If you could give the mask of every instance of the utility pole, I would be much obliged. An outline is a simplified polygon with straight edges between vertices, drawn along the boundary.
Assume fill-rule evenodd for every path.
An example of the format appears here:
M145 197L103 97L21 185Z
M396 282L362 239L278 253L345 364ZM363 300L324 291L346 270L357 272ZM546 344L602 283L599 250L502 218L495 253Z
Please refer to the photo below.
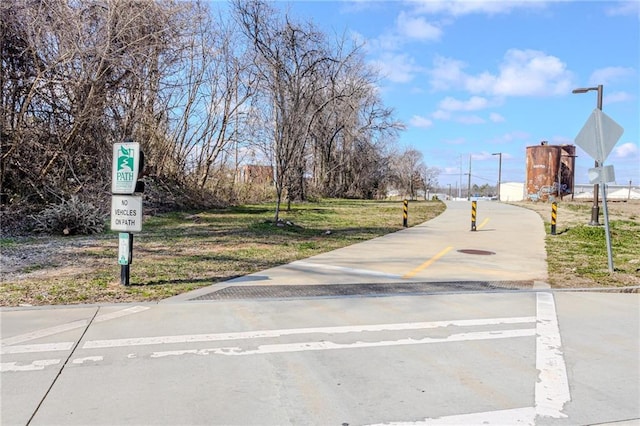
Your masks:
M501 181L501 170L502 158L502 154L501 152L499 153L494 153L491 155L498 155L499 157L499 165L497 189L497 195L498 201L501 201L500 191Z
M472 156L470 153L469 158L469 163L468 182L468 192L467 197L469 201L471 197L471 166Z

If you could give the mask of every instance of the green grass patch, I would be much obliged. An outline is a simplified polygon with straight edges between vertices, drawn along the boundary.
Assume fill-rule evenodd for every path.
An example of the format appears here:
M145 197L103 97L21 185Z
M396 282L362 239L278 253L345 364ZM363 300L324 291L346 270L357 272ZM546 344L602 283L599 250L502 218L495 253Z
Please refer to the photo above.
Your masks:
M158 300L218 282L336 249L402 229L402 201L322 200L317 202L293 204L290 210L281 210L281 227L273 222L275 204L248 205L203 211L173 212L145 218L142 232L134 235L134 250L130 277L132 286L120 286L120 268L117 263L118 233L109 231L95 237L81 237L83 243L69 249L80 237L52 238L26 245L19 240L7 239L2 247L12 247L11 251L22 250L28 258L29 253L42 252L47 243L54 242L49 256L56 261L47 270L45 261L21 267L19 276L13 275L3 282L0 292L0 306L111 302L126 302ZM438 216L446 207L439 201L411 201L409 205L409 227ZM38 275L30 274L30 268L38 268Z
M630 286L640 284L640 224L633 221L617 220L610 222L610 234L614 274L610 274L608 268L608 257L605 230L604 226L579 225L568 229L558 235L547 237L547 257L550 276L552 284L560 287L575 286L579 284L586 286Z

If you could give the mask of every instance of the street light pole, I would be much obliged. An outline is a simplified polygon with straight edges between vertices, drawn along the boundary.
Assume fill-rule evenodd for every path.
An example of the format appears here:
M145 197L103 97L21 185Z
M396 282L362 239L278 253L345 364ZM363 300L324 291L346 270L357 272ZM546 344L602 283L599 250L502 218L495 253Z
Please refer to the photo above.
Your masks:
M499 157L499 163L498 182L497 193L498 197L498 201L501 201L500 187L501 185L501 168L502 158L502 154L501 152L499 153L494 153L491 155L498 155Z
M589 224L593 226L599 226L599 213L598 198L599 184L595 183L593 191L594 193L592 209L591 220ZM572 93L576 94L581 93L585 93L591 91L597 91L597 108L602 112L603 89L603 85L598 85L597 87L579 88L572 90ZM598 161L595 161L595 166L597 169L599 165Z
M467 199L470 200L471 198L471 166L472 156L470 153L469 160L469 164L468 183L468 188Z

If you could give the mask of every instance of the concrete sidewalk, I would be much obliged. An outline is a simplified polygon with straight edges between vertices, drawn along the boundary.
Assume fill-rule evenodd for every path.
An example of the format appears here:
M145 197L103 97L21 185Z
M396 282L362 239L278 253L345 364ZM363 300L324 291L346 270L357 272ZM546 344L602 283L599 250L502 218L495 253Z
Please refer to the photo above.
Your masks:
M210 425L387 424L528 424L533 425L638 424L640 299L637 294L537 291L488 291L480 286L477 291L430 294L398 294L396 289L431 282L443 288L457 288L451 282L539 282L546 278L544 230L540 217L532 211L493 202L478 202L477 232L470 232L470 203L456 202L435 220L380 238L198 290L158 304L66 306L0 309L0 421L1 425L196 424ZM253 287L271 294L277 286L291 289L293 297L192 302L199 295ZM373 287L373 282L392 290L386 297L305 297L305 288Z
M192 300L203 295L231 286L317 285L376 283L477 282L544 282L547 278L544 223L537 213L520 207L489 201L477 203L476 231L471 231L471 202L447 202L447 208L441 215L425 223L371 240L217 284L168 299L168 302Z

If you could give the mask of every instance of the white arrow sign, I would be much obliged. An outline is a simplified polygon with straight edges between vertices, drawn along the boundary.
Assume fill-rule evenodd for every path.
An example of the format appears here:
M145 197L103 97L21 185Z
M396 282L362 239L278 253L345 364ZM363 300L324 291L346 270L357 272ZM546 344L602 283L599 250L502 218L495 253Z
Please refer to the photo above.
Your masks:
M596 161L601 164L604 162L623 133L624 129L610 117L603 113L600 109L596 108L590 116L577 136L574 142L579 146Z

